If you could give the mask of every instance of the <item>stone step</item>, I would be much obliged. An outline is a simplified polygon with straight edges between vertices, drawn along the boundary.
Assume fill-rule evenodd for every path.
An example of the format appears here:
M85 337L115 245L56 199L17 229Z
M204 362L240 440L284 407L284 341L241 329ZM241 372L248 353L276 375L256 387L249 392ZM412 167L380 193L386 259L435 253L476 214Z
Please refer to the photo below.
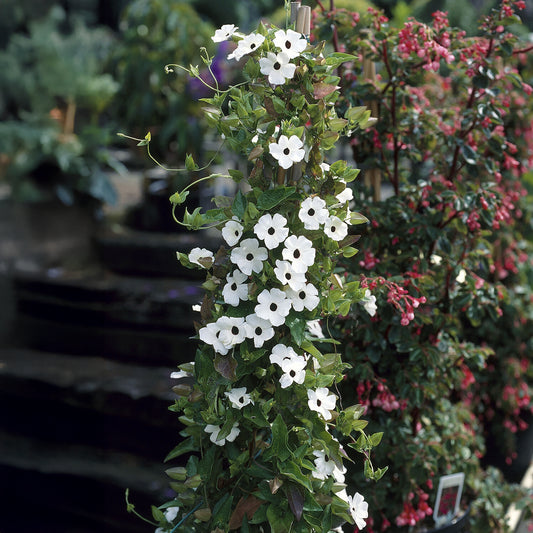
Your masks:
M171 448L179 441L177 416L168 410L176 398L171 388L175 383L170 377L171 368L158 367L148 368L114 362L98 357L79 357L15 348L0 349L0 416L3 428L8 429L28 438L41 438L51 443L84 444L105 448L118 449L156 460L162 460Z
M120 225L102 227L95 235L95 247L101 263L109 270L126 275L172 277L190 279L204 279L201 272L185 268L177 261L176 252L188 253L194 247L208 248L214 252L218 249L222 242L218 235L208 231L193 231L170 233L160 233L140 231Z
M13 298L16 304L14 323L14 336L21 343L35 349L85 355L97 355L124 361L147 365L173 365L193 360L196 346L192 305L200 302L203 294L199 282L189 280L140 278L126 277L99 270L85 271L25 271L18 269L11 273Z

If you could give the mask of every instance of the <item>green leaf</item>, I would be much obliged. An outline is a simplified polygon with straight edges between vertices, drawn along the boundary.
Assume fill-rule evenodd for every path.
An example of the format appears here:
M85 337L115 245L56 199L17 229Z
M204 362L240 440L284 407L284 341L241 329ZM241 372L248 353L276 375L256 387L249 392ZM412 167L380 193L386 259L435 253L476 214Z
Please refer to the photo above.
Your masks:
M347 53L334 52L327 57L325 61L327 65L331 67L336 68L345 62L352 61L356 61L359 59L355 56Z
M232 510L232 506L233 498L228 492L213 506L213 516L212 520L214 524L224 527L229 523L230 518Z
M244 179L244 175L241 171L233 169L229 169L228 172L228 173L233 180L238 183Z
M151 509L152 515L155 521L157 522L161 522L165 520L165 516L163 512L158 508L152 504Z
M196 164L192 155L187 153L185 161L185 166L188 171L194 171L198 169L199 168L197 164Z
M166 462L178 457L186 453L192 452L198 450L192 438L189 437L185 440L181 442L168 454L164 460Z
M369 441L372 446L375 447L379 445L381 441L383 436L383 432L377 432L379 433L375 433L369 436Z
M307 321L303 318L295 314L290 313L285 322L289 328L293 339L300 347L305 340Z
M289 485L286 491L289 507L295 518L298 523L301 520L303 512L304 500L304 495L301 488L297 486L293 485Z
M264 454L265 459L273 457L277 457L281 462L286 460L292 455L288 445L288 429L281 415L279 413L272 425L272 443L269 449Z
M145 136L144 140L142 140L136 145L139 146L145 146L149 144L151 140L151 134L149 131Z
M354 248L350 246L346 246L348 247L343 248L342 253L345 258L349 258L352 257L358 253L358 249Z
M350 223L353 225L364 224L368 223L369 221L365 216L360 213L354 212L352 212L351 215L350 219Z
M283 462L280 466L280 474L281 474L301 485L311 492L313 491L312 485L309 477L303 474L299 466L291 460Z
M268 508L266 513L271 533L288 533L291 529L293 519L291 514L275 505L276 504L271 504Z
M279 188L266 190L260 195L257 201L257 205L258 209L267 211L275 207L295 193L295 187L277 187Z
M186 199L189 194L189 191L184 191L180 193L178 192L177 192L172 195L171 195L169 199L171 203L175 205L179 205L185 202Z
M477 154L475 150L471 147L468 145L462 145L461 148L461 152L467 164L472 165L476 165L477 161Z
M232 207L232 211L235 216L242 220L246 209L247 203L246 197L244 196L240 190L239 190L235 196Z

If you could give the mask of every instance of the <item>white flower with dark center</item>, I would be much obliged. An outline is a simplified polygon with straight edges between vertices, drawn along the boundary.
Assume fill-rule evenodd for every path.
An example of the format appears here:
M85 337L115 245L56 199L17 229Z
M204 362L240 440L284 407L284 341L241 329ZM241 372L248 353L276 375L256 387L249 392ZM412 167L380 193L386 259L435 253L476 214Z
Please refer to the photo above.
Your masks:
M240 430L237 423L234 424L229 434L225 438L217 439L222 427L218 426L209 424L205 426L205 432L210 434L210 441L219 446L223 446L226 442L233 442L239 434Z
M237 220L233 219L227 222L221 230L222 236L226 243L231 247L235 246L241 238L243 231L243 227Z
M314 450L313 454L315 457L314 461L315 465L315 470L313 473L314 477L320 480L324 480L328 477L332 475L335 471L336 465L334 461L329 455L326 451L320 450Z
M324 224L329 217L329 213L326 207L326 202L321 198L317 196L306 198L302 203L298 214L299 218L303 223L306 230L316 230L320 229L320 225Z
M212 264L214 260L214 256L212 252L204 248L200 248L196 247L191 250L188 257L190 262L199 266L203 268L208 268Z
M288 31L280 30L276 31L273 41L275 45L291 59L298 57L307 47L308 44L306 38L300 34L290 29L286 30Z
M207 344L212 346L214 350L222 355L226 355L229 351L229 347L222 342L219 337L220 333L220 329L216 323L213 322L208 324L204 327L200 329L198 333L200 339Z
M265 38L262 34L253 33L246 36L238 42L237 48L231 53L227 57L228 60L235 59L238 61L243 57L257 50L263 43Z
M324 231L327 236L336 241L340 241L346 237L348 233L348 225L336 216L331 216L325 221Z
M255 314L248 315L245 319L246 334L247 338L253 339L255 348L261 348L267 340L269 340L274 336L275 332L270 322L261 318Z
M301 384L305 381L305 368L307 364L306 359L302 356L298 356L285 363L282 369L284 373L280 379L280 384L281 388L286 388L294 383Z
M218 336L220 341L228 350L232 347L243 342L246 337L246 330L243 317L226 317L224 316L219 318L216 322L220 332Z
M356 492L353 497L347 496L347 501L349 505L349 511L356 525L359 529L363 529L366 525L366 520L364 520L368 518L368 504L360 493Z
M173 522L177 516L179 511L179 507L176 506L167 508L165 512L164 511L165 518L169 523Z
M290 300L294 310L300 312L305 308L310 311L315 310L320 301L317 289L313 284L307 283L298 290L293 290L291 289L287 290L287 296Z
M226 276L226 283L223 288L222 293L224 302L235 307L238 306L240 301L247 301L249 298L249 285L246 283L248 276L236 269L234 272Z
M282 368L283 371L285 365L289 364L292 359L299 357L293 348L282 344L278 344L273 347L269 360L272 364L276 364Z
M297 272L289 261L276 260L276 266L274 270L276 277L283 285L288 285L291 290L295 291L299 290L305 286L306 282L305 274Z
M260 217L254 228L255 235L264 242L265 246L269 249L274 249L288 237L289 229L286 227L287 219L277 212L275 215L266 214Z
M224 24L221 28L216 30L214 35L210 38L216 43L226 41L235 33L238 28L232 24Z
M361 302L366 310L370 316L374 316L376 313L377 309L376 300L376 296L372 295L369 289L367 289L366 288L364 297L361 301Z
M336 401L336 396L330 392L326 387L320 387L315 390L310 389L307 391L308 399L308 405L310 409L317 412L327 421L333 419L330 411L335 409Z
M285 292L276 288L270 290L264 289L257 297L258 304L254 308L256 315L268 321L274 326L280 326L284 324L286 315L287 316L291 308L291 302L287 297Z
M237 265L240 270L245 274L249 276L254 272L258 273L262 271L263 267L263 261L267 260L268 254L267 249L259 246L259 241L254 238L248 238L241 241L240 245L232 250L230 258L231 262Z
M293 348L282 344L277 344L273 349L269 359L271 363L279 365L284 373L280 379L280 384L282 388L286 388L295 382L295 383L302 384L305 378L305 368L307 364L307 361L305 357L297 354Z
M305 155L305 151L303 148L303 142L296 135L292 135L289 139L286 135L281 135L278 142L269 144L269 152L279 163L283 169L288 169L295 163L302 161Z
M261 73L267 76L270 84L275 85L283 85L287 79L292 79L295 73L296 65L290 62L289 56L283 52L276 54L272 52L268 52L266 57L261 58L259 61L260 69Z
M285 246L282 252L283 259L291 262L294 269L297 272L305 273L309 267L314 264L316 252L312 245L312 242L304 236L299 236L291 235L285 240L284 245Z
M233 407L237 409L241 409L245 406L249 404L254 404L250 394L247 391L246 387L232 389L231 391L225 392L225 396L229 399Z

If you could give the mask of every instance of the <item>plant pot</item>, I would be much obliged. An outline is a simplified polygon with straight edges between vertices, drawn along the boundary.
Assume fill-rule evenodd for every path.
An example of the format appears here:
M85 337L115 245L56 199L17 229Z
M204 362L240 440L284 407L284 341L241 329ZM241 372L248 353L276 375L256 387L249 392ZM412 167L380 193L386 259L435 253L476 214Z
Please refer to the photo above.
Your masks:
M469 524L470 508L468 508L463 514L456 518L450 523L427 531L424 533L461 533L467 531Z

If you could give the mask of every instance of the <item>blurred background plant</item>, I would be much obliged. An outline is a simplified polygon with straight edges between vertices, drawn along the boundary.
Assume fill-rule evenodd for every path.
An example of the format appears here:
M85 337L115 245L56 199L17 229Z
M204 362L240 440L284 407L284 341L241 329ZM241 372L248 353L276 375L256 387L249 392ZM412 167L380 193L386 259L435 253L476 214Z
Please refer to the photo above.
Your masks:
M355 203L369 206L365 214L371 221L351 270L376 299L377 312L370 314L362 308L339 323L338 332L358 373L350 372L343 388L367 406L371 420L379 420L373 431L385 431L381 446L376 452L376 461L389 465L389 472L378 487L371 487L365 495L381 512L370 527L376 531L430 524L439 476L465 471L467 484L466 499L472 510L472 532L506 531L504 509L512 500L531 505L531 495L505 484L499 471L486 466L486 445L496 433L507 446L497 451L511 462L516 452L513 431L525 427L524 412L531 409L531 353L527 331L531 313L525 275L506 281L497 273L504 258L515 272L531 269L530 246L520 235L530 225L522 180L531 170L531 89L525 68L530 43L520 41L508 30L517 26L524 3L504 1L497 10L482 19L476 38L450 26L446 14L437 10L428 25L411 17L396 28L381 10L372 9L362 14L321 2L315 13L315 37L329 41L336 50L352 54L357 58L340 72L342 83L339 105L368 105L378 122L345 149L364 170L364 180L354 186ZM509 324L513 323L513 336L501 334ZM359 488L364 481L356 476L353 481ZM505 316L508 305L514 309Z
M0 130L1 177L9 183L13 197L18 200L39 201L55 198L68 205L87 202L113 203L116 197L115 192L108 179L106 169L119 169L120 165L104 147L110 142L111 130L99 120L118 89L117 82L102 68L113 43L111 33L101 28L91 30L79 19L66 19L65 12L56 6L43 18L30 22L27 33L13 33L5 50L0 53L0 67L3 74L0 80L0 115L2 119Z

